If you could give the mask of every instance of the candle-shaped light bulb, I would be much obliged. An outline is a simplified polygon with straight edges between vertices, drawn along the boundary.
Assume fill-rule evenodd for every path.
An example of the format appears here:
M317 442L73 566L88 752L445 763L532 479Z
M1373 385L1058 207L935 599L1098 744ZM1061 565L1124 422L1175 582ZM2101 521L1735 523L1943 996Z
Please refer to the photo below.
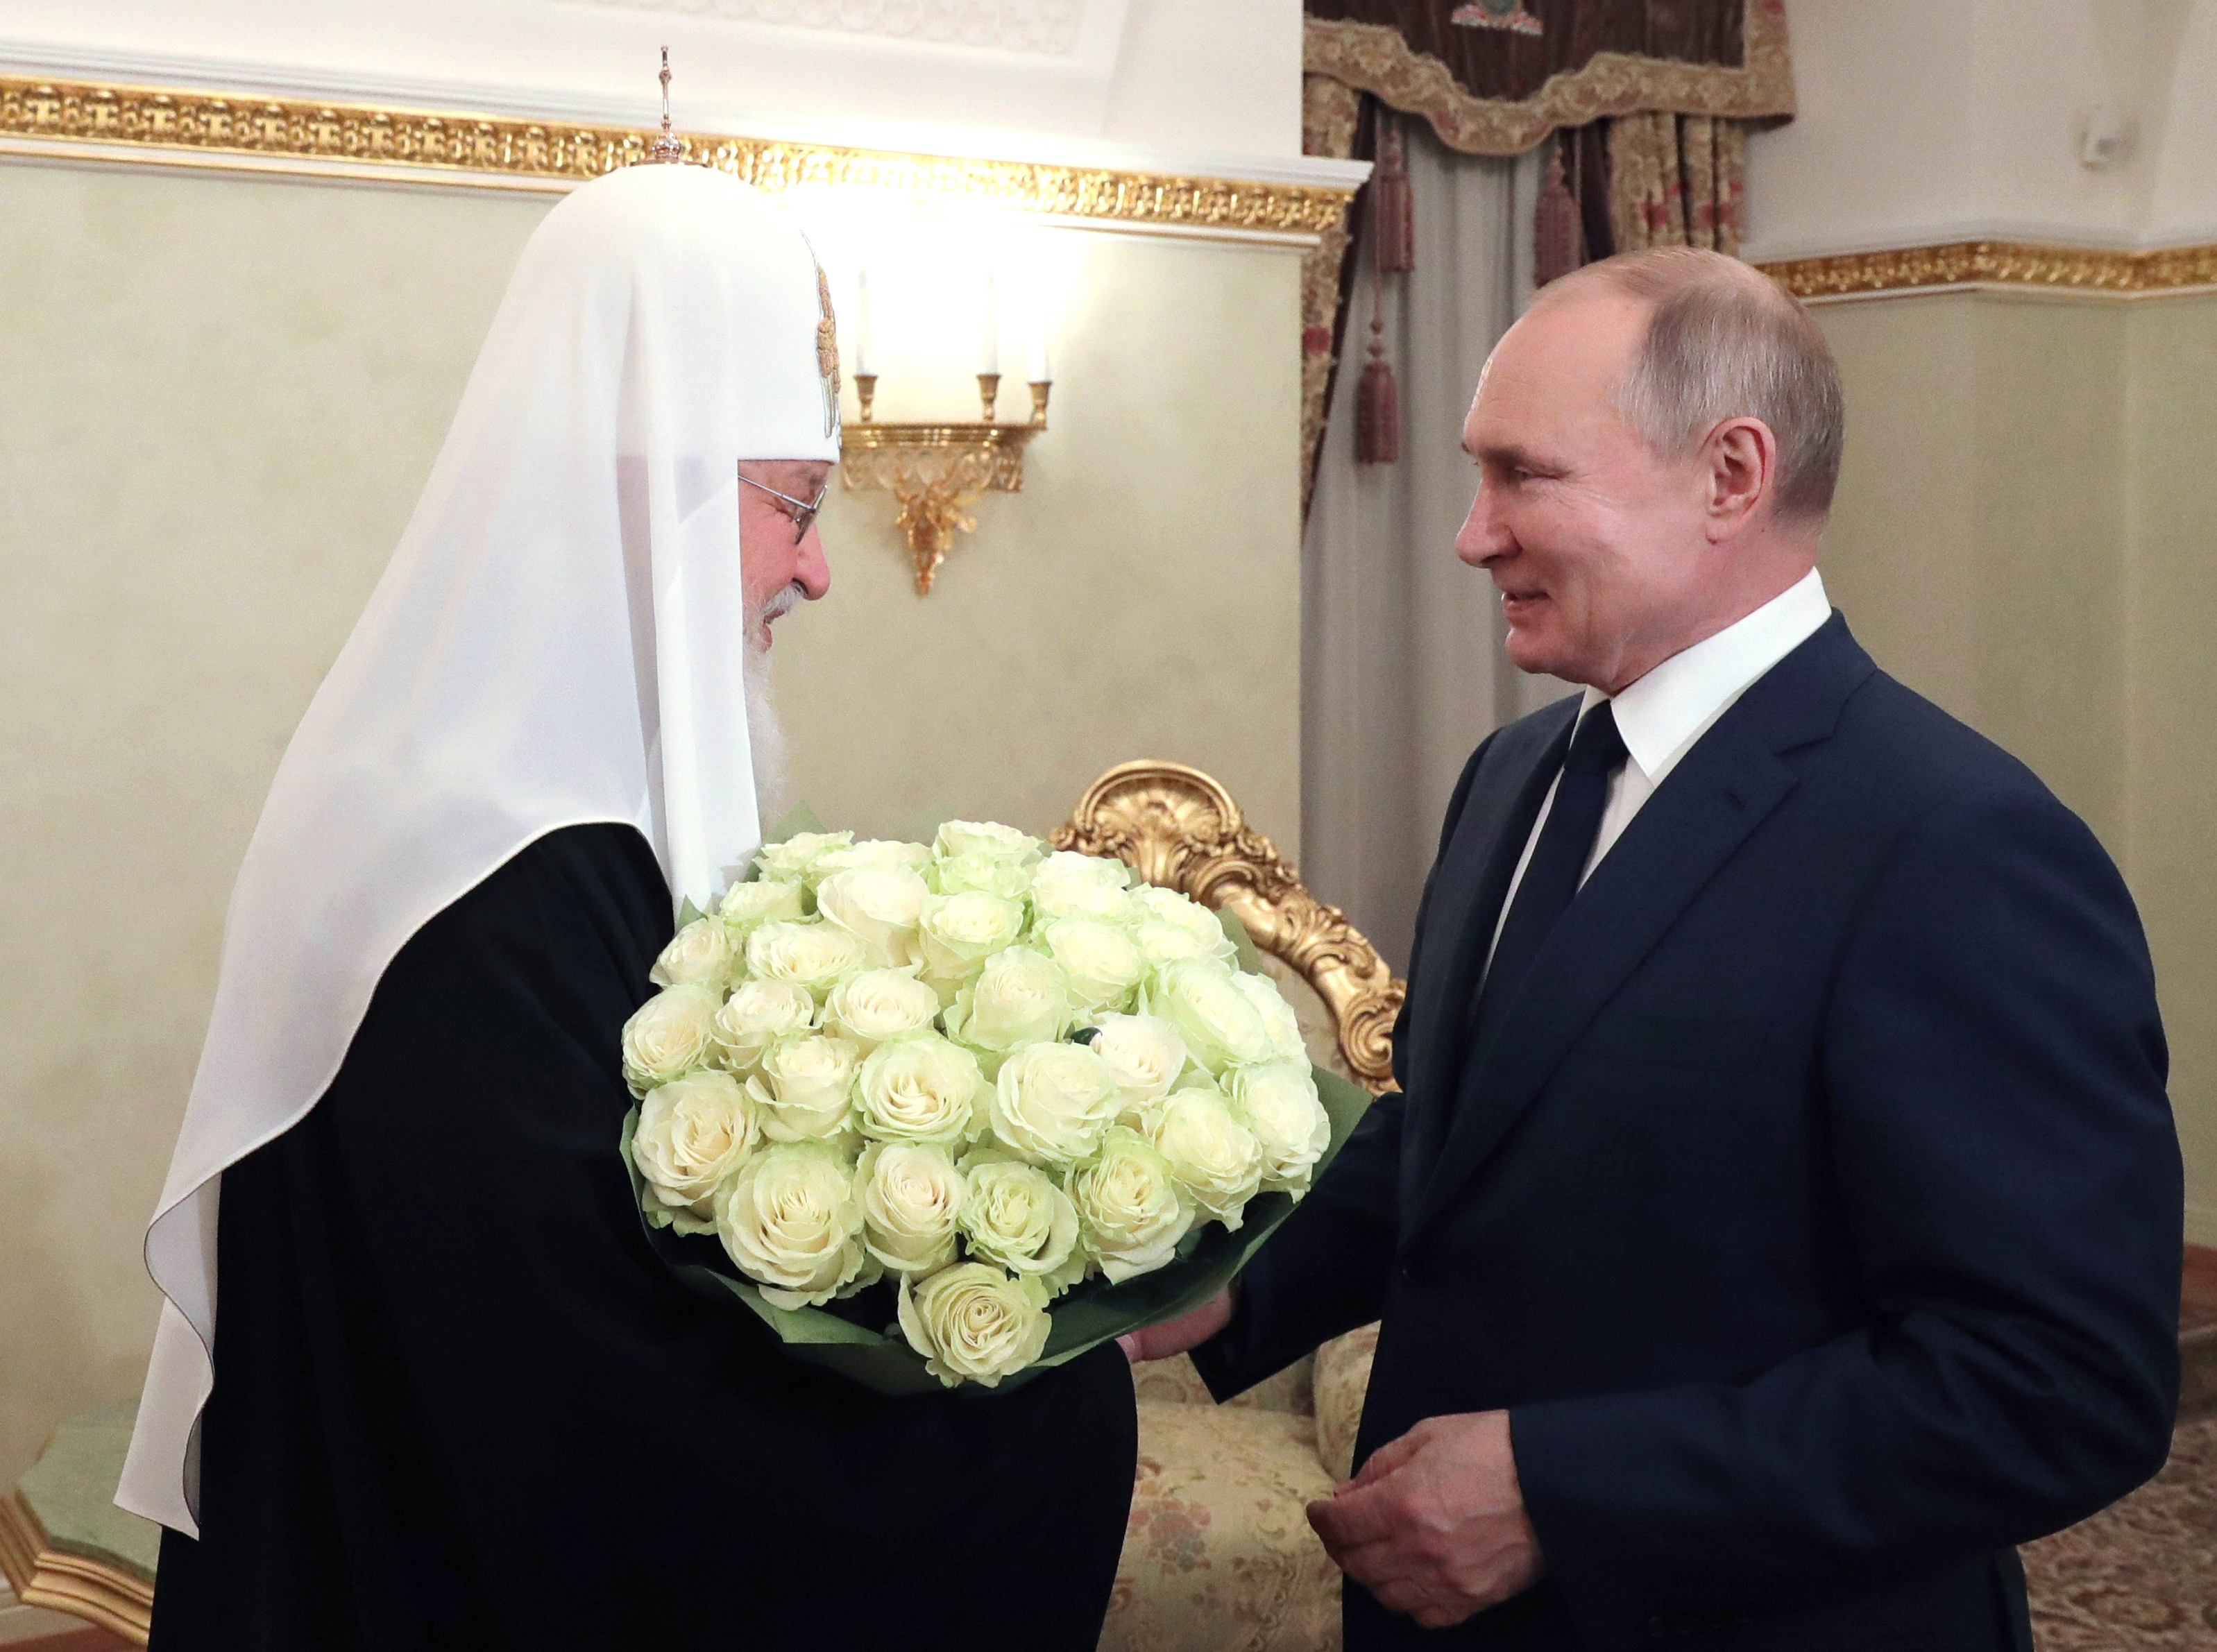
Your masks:
M858 270L855 280L854 318L855 322L853 372L857 378L874 373L872 360L871 317L868 268L865 266Z
M1050 361L1048 317L1043 294L1034 311L1031 342L1028 380L1034 383L1051 383L1053 376Z
M989 268L985 274L983 324L978 372L981 374L997 374L999 371L998 349L998 326L995 274Z

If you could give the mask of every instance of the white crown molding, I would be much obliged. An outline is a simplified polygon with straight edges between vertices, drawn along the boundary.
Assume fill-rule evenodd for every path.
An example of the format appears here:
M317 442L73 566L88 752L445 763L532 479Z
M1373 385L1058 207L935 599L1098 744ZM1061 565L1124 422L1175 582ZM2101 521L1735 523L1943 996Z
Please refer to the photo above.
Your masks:
M1766 239L1757 234L1744 244L1741 256L1748 263L1768 264L1881 252L1903 248L1969 242L2005 242L2100 252L2137 253L2217 243L2217 219L2202 228L2169 231L2151 237L2090 231L2083 225L2060 225L2049 219L1995 218L1941 219L1907 222L1880 231L1862 231L1850 236Z

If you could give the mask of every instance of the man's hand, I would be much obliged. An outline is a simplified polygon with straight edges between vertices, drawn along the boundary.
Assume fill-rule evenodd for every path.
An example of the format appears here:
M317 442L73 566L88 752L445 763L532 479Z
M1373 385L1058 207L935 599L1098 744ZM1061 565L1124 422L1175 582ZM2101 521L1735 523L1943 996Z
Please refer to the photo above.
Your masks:
M1198 1346L1220 1331L1231 1317L1232 1300L1229 1287L1201 1307L1180 1317L1120 1336L1118 1341L1132 1364L1169 1359Z
M1541 1577L1546 1566L1522 1499L1505 1410L1428 1418L1372 1455L1356 1478L1307 1506L1308 1518L1337 1565L1390 1610L1409 1614L1427 1629L1449 1626L1526 1588Z

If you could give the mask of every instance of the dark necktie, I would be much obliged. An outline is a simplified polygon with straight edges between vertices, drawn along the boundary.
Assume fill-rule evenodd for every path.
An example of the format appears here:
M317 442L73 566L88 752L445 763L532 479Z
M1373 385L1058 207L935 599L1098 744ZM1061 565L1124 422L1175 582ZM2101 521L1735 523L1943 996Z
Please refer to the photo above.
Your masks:
M1612 702L1603 701L1584 713L1572 741L1547 816L1516 893L1473 1010L1466 1050L1473 1050L1521 984L1541 949L1576 895L1606 808L1610 776L1628 755L1614 717Z

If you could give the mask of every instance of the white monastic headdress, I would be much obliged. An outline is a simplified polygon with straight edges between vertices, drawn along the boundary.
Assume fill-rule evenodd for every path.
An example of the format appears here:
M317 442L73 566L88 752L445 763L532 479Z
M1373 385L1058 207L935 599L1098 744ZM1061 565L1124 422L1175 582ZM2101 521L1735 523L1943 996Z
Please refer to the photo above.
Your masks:
M232 894L210 1030L145 1254L166 1300L117 1503L178 1530L196 1534L193 1432L213 1384L218 1197L222 1170L303 1119L334 1078L386 965L422 925L538 837L571 823L626 822L648 835L676 898L709 906L760 843L744 693L737 461L838 459L837 376L827 292L808 243L784 213L745 183L700 166L645 164L584 186L553 209L527 244L414 516L356 627L312 703L281 762Z

